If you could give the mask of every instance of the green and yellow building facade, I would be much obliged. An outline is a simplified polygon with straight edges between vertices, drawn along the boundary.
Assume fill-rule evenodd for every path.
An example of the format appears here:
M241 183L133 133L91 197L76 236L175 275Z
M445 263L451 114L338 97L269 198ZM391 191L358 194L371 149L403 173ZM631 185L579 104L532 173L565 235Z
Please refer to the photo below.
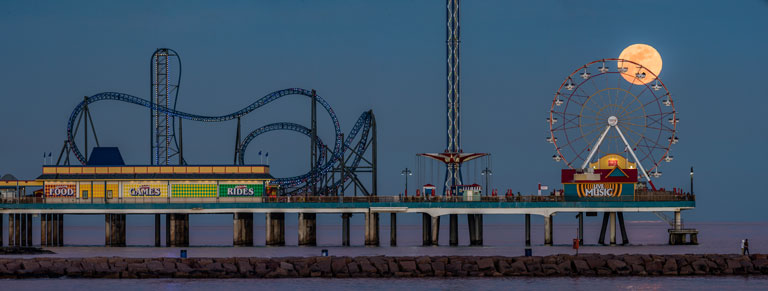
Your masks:
M234 198L261 197L276 191L268 184L274 179L269 173L269 167L264 165L248 166L234 166L213 165L209 166L44 166L42 174L35 180L42 183L44 196L47 201L66 200L109 200L120 199L169 200L189 198Z

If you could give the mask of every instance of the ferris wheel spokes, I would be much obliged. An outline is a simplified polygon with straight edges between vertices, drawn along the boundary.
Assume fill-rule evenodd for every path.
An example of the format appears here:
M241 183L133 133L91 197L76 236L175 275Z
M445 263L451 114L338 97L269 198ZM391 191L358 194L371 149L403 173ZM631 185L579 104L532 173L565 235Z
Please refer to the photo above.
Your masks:
M637 157L633 149L618 126L618 118L614 116L608 117L608 125L602 133L596 144L594 145L593 149L585 160L581 167L583 171L587 166L593 157L595 153L599 151L599 147L604 141L605 137L611 128L615 128L617 132L627 149L630 153L636 163L638 168L649 183L654 187L649 176L646 172L641 162Z

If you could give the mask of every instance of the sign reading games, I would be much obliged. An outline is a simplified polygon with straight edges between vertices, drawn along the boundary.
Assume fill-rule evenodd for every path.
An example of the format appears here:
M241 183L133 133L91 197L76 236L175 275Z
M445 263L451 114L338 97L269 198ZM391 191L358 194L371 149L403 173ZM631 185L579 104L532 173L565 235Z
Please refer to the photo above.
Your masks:
M577 183L577 192L579 197L617 197L621 196L623 185L622 183Z
M127 195L129 197L167 197L167 185L163 184L126 184L124 187L124 195Z

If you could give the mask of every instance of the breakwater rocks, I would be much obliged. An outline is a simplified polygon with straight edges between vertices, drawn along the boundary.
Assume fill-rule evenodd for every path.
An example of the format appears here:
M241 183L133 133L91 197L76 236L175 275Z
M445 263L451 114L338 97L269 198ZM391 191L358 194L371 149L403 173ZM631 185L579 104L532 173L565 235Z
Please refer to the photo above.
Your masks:
M323 277L343 278L356 277L490 277L513 276L630 276L749 275L768 274L768 255L760 254L749 256L727 255L609 255L584 254L580 255L556 255L541 257L393 257L378 256L372 257L310 257L264 258L125 258L116 257L0 259L0 278L74 277L87 278L278 278Z

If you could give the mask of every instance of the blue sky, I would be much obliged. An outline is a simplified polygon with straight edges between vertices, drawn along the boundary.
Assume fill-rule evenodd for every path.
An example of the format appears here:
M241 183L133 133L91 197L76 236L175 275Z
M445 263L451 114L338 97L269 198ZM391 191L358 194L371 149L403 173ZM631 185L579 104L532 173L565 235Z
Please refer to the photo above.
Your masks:
M213 115L233 112L272 91L290 87L315 88L334 108L346 133L363 110L374 109L379 127L380 195L398 194L402 191L401 169L414 166L415 153L440 151L445 147L444 52L445 9L442 1L221 1L139 1L121 2L1 1L0 6L0 121L5 133L0 148L0 174L11 173L26 179L39 175L42 151L58 153L65 138L66 119L81 97L109 90L147 98L149 56L158 47L171 47L181 54L184 70L178 109L188 112ZM554 150L543 138L548 134L545 120L554 91L571 71L592 60L615 57L629 44L646 43L655 47L665 60L661 77L677 101L680 143L673 148L675 160L662 168L664 175L656 185L688 187L688 167L696 167L697 209L685 216L698 220L765 220L766 190L762 181L768 156L760 148L768 142L764 113L768 100L765 92L768 43L768 1L748 0L727 2L705 1L465 1L462 5L462 81L463 145L464 151L493 153L494 188L534 193L538 182L557 186L561 165L550 160ZM127 163L147 164L147 110L135 106L102 102L91 107L102 145L119 146ZM215 124L184 123L185 155L190 163L222 164L231 162L235 122ZM253 163L258 149L270 152L273 173L280 176L300 174L308 169L308 139L291 133L273 133L254 142L248 155ZM244 132L272 122L289 121L309 125L309 106L305 99L297 97L281 100L243 119ZM321 137L330 142L330 120L320 114Z

